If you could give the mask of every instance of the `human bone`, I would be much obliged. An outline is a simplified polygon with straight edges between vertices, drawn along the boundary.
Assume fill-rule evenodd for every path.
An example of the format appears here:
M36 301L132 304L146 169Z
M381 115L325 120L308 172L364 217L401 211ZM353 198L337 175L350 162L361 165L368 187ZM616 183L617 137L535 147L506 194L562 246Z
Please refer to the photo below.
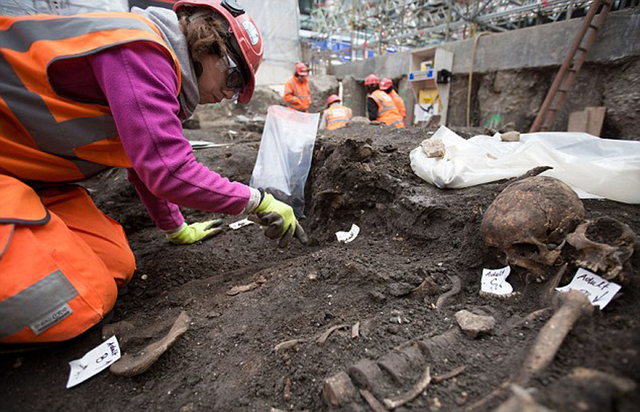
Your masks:
M527 269L539 279L546 278L545 273L548 267L553 265L561 253L567 235L584 219L585 213L582 202L570 187L558 179L544 176L534 176L514 182L501 192L487 210L484 216L480 231L485 242L488 246L497 248L502 254L501 259L503 263Z
M601 217L592 220L588 220L580 224L573 233L567 236L567 242L577 250L576 265L583 267L601 275L607 280L618 279L624 282L626 274L630 272L630 259L634 252L637 237L630 227L615 219L607 217Z

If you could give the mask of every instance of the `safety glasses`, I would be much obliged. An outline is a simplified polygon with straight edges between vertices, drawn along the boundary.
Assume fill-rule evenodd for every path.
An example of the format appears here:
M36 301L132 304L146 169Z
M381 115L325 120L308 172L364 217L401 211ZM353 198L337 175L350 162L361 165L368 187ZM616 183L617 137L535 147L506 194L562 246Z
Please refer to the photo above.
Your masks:
M226 71L226 77L225 86L227 90L233 90L234 92L232 99L236 100L245 88L245 82L239 67L231 57L227 53L226 60L226 67L222 67L223 71Z

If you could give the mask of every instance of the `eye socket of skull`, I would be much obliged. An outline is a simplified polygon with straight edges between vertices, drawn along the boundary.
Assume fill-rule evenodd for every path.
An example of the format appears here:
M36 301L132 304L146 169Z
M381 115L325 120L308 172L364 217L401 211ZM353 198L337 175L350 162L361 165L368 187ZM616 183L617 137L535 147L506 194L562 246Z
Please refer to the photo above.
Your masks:
M592 222L587 228L585 235L589 240L597 243L613 245L621 238L624 231L620 222L604 217Z
M539 249L536 245L528 243L515 243L512 245L514 253L520 257L530 257L533 255L538 254Z

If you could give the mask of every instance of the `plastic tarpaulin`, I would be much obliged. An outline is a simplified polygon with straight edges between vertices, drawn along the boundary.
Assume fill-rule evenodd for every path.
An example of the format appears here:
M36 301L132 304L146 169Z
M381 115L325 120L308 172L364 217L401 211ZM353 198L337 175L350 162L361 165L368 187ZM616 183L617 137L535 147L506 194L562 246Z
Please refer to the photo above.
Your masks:
M640 142L599 138L585 133L571 132L553 132L522 134L519 142L502 142L499 133L493 136L479 135L466 140L443 126L430 138L442 141L446 151L443 159L428 158L420 147L413 149L410 155L412 169L419 177L440 188L462 188L519 176L536 166L552 166L543 175L558 178L572 187L581 198L600 197L626 203L640 203Z
M268 111L257 159L250 181L250 187L263 189L293 207L296 217L304 217L304 188L311 165L319 117L319 113L311 114L299 112L280 106L271 106Z

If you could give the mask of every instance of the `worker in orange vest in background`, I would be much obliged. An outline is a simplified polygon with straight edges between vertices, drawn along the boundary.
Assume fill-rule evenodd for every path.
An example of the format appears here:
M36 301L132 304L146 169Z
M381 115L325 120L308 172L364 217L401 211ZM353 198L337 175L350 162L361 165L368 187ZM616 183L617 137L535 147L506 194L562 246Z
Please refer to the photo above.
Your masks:
M393 86L393 81L389 78L383 78L380 82L380 89L388 94L393 100L395 104L399 111L400 115L404 121L406 114L406 108L404 102L402 98L396 91Z
M368 116L371 121L379 121L389 126L394 126L400 128L404 128L404 123L399 111L391 97L386 93L379 89L379 79L374 73L365 78L364 84L368 95L367 104Z
M303 62L298 62L295 67L294 76L285 83L284 99L287 107L303 112L308 112L311 102L310 89L307 81L308 71L307 67Z
M352 119L352 110L342 105L338 95L333 94L328 97L327 102L327 109L324 110L320 126L320 129L333 130L345 127L348 122Z

